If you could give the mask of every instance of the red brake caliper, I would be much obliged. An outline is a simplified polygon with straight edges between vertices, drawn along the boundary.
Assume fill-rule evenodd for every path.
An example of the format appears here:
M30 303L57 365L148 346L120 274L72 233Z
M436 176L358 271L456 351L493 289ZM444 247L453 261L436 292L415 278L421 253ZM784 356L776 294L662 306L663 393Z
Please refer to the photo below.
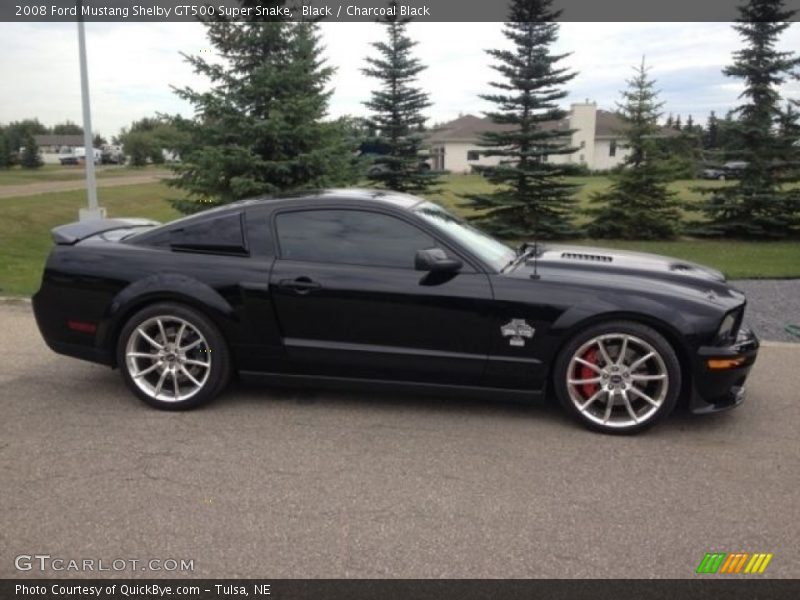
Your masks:
M580 386L580 390L586 399L590 398L599 390L599 385L595 383L585 383ZM597 377L597 372L585 365L581 365L579 369L579 379L591 379ZM597 365L597 350L593 348L585 353L582 358L589 363Z

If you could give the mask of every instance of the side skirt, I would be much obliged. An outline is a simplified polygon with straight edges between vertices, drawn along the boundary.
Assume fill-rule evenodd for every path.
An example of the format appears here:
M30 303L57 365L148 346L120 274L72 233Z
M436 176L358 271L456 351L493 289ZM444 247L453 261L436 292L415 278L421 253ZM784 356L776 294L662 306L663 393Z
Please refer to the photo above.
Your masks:
M526 390L416 382L338 377L243 371L238 373L242 380L291 387L321 387L340 390L355 390L421 394L433 396L448 394L457 394L464 398L480 398L488 400L522 402L526 403L540 400L544 395L542 390Z

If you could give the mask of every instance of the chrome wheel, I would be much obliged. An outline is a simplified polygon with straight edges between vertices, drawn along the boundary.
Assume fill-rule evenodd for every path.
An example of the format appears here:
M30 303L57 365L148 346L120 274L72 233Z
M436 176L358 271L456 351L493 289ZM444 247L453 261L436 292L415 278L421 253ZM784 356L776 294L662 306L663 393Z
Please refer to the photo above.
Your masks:
M637 336L624 333L609 333L594 337L579 347L574 353L568 365L566 386L571 402L584 417L602 427L623 429L644 424L654 416L665 402L669 389L670 379L664 359L655 347Z
M211 371L211 352L205 337L191 322L176 316L160 315L145 320L130 333L125 350L125 363L133 383L150 398L166 402L180 402L192 398L207 384Z

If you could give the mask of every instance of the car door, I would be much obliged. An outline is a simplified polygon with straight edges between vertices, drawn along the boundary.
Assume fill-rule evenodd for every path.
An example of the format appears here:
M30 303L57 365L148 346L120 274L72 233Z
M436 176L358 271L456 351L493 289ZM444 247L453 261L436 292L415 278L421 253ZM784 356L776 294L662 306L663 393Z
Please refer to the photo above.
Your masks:
M291 371L318 375L449 383L478 384L484 371L490 342L490 310L492 292L488 277L465 262L461 271L444 275L418 271L413 267L416 251L443 245L409 218L366 209L323 208L281 211L273 217L279 253L270 275L270 290Z

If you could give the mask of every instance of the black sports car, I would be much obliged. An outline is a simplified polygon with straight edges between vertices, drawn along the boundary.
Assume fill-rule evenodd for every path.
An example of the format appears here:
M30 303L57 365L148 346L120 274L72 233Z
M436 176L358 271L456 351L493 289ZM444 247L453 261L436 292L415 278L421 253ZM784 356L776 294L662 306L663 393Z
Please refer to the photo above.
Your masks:
M746 298L726 284L721 273L699 265L654 255L578 247L524 244L515 250L459 220L434 203L410 195L364 190L338 190L242 201L162 225L137 219L111 219L74 223L53 229L54 246L33 306L41 333L53 351L119 368L130 389L152 406L169 409L194 407L219 393L234 373L286 383L366 384L372 390L389 385L421 390L453 390L502 397L535 397L552 390L569 413L591 428L608 432L636 432L666 417L682 398L696 414L734 407L744 399L745 380L758 352L758 340L742 323Z

